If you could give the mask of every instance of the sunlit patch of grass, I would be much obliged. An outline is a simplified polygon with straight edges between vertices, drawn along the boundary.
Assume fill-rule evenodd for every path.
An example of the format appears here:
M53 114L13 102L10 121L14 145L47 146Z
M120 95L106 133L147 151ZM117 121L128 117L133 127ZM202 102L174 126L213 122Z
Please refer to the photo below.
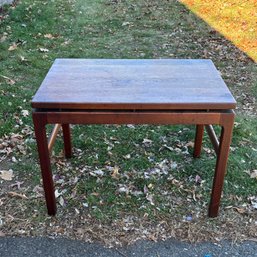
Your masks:
M231 0L227 1L217 0L210 1L206 0L179 0L187 6L195 13L207 22L214 28L235 44L239 48L247 54L254 60L257 62L257 28L256 24L257 10L257 2L254 0L247 0L249 1L241 0Z

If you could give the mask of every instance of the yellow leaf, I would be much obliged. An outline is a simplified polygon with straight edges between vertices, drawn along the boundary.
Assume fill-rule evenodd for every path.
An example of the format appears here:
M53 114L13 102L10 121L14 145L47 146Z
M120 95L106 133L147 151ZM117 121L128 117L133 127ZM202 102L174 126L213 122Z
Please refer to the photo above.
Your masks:
M116 166L115 166L111 175L114 179L118 179L119 175L120 175L119 172L119 168Z

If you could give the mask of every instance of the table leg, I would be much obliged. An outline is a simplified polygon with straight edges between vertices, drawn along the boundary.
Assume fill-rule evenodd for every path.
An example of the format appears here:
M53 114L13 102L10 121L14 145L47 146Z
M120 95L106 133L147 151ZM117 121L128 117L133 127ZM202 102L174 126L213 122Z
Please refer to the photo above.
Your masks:
M232 135L234 119L234 114L230 114L232 115L227 115L226 120L222 126L219 149L218 152L216 165L213 183L211 198L209 208L209 217L214 217L218 216L218 213L223 186L224 182L224 178L226 173L226 169Z
M37 143L38 150L40 163L44 189L46 202L49 216L50 215L55 215L56 213L56 203L54 191L54 186L51 169L50 159L49 155L47 139L46 132L46 114L42 113L38 113L34 112L33 114L33 118L35 134Z
M72 153L71 141L71 137L70 128L69 124L62 124L63 136L64 144L64 148L65 156L66 158L70 158Z
M193 157L195 158L199 158L201 153L202 143L204 132L204 125L200 124L202 125L196 125L196 132L195 137L194 150Z

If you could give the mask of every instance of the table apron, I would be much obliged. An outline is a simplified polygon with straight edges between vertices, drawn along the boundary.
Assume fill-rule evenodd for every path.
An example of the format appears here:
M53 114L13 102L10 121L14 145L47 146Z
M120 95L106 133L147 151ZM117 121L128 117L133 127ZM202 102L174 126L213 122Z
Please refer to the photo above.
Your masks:
M63 124L158 124L162 125L175 124L204 124L223 125L231 116L235 116L233 111L223 112L40 112L34 111L32 115L38 115L42 117L42 121L46 124L54 124L58 123Z

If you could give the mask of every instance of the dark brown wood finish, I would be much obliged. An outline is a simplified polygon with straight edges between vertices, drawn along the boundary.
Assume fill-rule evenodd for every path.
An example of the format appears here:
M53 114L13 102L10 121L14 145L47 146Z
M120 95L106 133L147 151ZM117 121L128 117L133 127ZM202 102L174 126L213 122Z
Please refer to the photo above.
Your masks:
M48 149L49 153L51 153L56 139L60 128L61 126L61 124L55 124L55 126L54 126L51 134L48 140Z
M72 154L71 137L70 128L69 124L62 124L63 135L64 145L64 150L65 156L66 158L70 158Z
M51 216L56 214L56 206L48 146L45 127L48 124L61 124L63 130L65 157L71 157L71 140L69 124L189 124L196 124L196 129L194 157L199 157L201 152L203 132L206 125L217 154L217 160L209 209L209 217L216 217L218 213L232 133L234 118L234 113L231 109L235 108L235 100L224 83L211 61L207 60L105 60L57 59L53 65L41 86L33 99L32 104L34 108L33 117L45 193L48 211ZM210 125L219 125L223 128L219 142ZM55 133L53 133L49 143L52 147Z
M218 154L219 148L219 141L212 126L213 125L206 125L205 127L208 134L211 142L213 146L216 153L217 154Z
M33 118L35 133L37 144L39 155L40 164L41 168L41 172L42 176L46 202L49 216L50 215L54 215L56 212L56 205L54 185L51 169L50 158L47 140L46 134L47 114L43 113L39 113L33 112Z
M201 154L202 144L203 137L204 133L204 126L203 124L200 124L196 125L196 131L194 147L194 152L193 154L194 158L199 158Z

